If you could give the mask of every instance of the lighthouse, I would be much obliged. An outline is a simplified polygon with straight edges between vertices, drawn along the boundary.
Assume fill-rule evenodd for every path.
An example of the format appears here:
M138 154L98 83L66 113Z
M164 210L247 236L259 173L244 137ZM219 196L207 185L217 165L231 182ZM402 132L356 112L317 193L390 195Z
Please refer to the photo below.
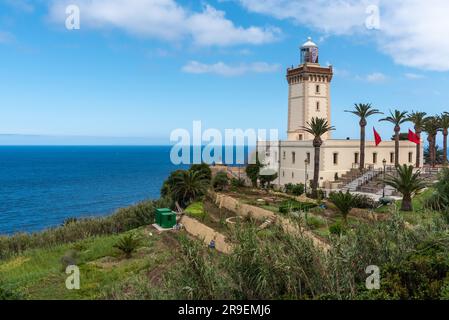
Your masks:
M331 124L331 105L330 86L333 75L333 71L332 66L324 67L319 64L319 49L309 36L307 41L300 48L300 65L287 69L287 80L289 85L288 102L288 141L296 141L311 140L313 137L301 129L314 117L325 118ZM327 133L322 139L331 139L331 134Z

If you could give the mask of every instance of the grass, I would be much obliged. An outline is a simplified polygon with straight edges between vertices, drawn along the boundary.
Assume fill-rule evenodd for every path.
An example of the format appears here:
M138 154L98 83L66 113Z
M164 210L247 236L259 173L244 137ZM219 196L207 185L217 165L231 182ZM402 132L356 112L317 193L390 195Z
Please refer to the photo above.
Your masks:
M106 290L110 287L128 279L134 275L162 264L171 258L170 250L160 242L163 240L159 234L151 236L141 228L130 232L142 238L142 243L131 259L125 259L121 253L113 247L123 235L115 235L89 238L72 244L66 244L50 248L29 250L20 255L0 263L0 273L3 280L8 286L19 288L21 293L28 299L96 299L101 298ZM66 274L60 259L70 250L78 251L77 265L80 269L81 290L68 290L65 286Z
M426 222L430 221L441 214L437 212L430 210L424 208L424 201L433 193L433 189L429 188L424 191L413 198L413 207L414 211L412 212L399 211L404 218L407 222L413 225L417 225ZM401 208L402 201L398 199L393 205L389 206L384 206L379 208L375 210L376 213L389 214L395 208Z
M187 214L188 215L192 217L200 220L204 220L207 214L206 213L204 209L204 205L202 201L197 201L188 206L185 211Z

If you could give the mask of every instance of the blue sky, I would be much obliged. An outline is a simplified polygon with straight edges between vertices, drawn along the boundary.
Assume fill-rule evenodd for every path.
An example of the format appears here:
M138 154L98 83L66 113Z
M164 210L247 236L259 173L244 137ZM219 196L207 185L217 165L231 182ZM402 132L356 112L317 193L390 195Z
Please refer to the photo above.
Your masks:
M169 142L170 132L177 128L191 129L193 120L202 120L204 128L278 128L285 138L287 118L287 86L284 69L299 62L299 47L309 35L319 44L321 64L333 64L336 72L332 86L333 125L337 127L335 138L358 137L357 119L343 112L357 102L368 102L385 112L393 108L440 113L447 110L447 90L449 83L449 41L441 30L449 30L449 26L443 13L449 11L447 1L433 0L432 8L417 1L361 1L211 0L205 1L157 0L90 0L54 1L0 0L0 144L165 144ZM65 26L67 4L76 4L80 7L81 30L67 30ZM365 22L374 13L365 11L374 2L380 13L379 28L367 29ZM387 123L377 124L374 117L370 123L383 133L385 140L391 136L392 128Z

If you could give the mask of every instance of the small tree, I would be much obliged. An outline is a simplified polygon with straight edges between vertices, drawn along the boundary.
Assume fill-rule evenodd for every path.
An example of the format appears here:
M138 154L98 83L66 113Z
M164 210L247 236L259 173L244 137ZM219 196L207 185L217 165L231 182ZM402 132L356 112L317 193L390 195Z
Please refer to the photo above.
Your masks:
M424 182L420 177L420 171L414 172L413 166L404 165L397 167L397 176L388 175L386 178L384 183L394 188L403 195L401 210L409 212L413 210L413 206L412 199L415 194L425 188L426 186Z
M259 177L262 187L265 188L269 189L271 187L271 183L277 179L278 178L278 174L276 173L272 173L274 174L268 174L270 175L264 174L266 175L260 175L260 177Z
M351 194L348 192L344 193L340 191L340 192L336 193L336 192L331 193L329 196L330 201L335 205L342 216L345 224L347 223L347 217L350 212L355 206L355 197Z
M256 156L256 160L254 164L249 164L246 168L246 174L251 181L254 188L257 188L258 184L258 180L260 175L260 171L263 167L263 163L262 165L259 160L258 153L256 153L255 158Z
M226 172L222 171L219 171L215 176L212 181L212 183L214 190L218 191L222 191L227 187L229 186L229 182L230 182L229 178Z

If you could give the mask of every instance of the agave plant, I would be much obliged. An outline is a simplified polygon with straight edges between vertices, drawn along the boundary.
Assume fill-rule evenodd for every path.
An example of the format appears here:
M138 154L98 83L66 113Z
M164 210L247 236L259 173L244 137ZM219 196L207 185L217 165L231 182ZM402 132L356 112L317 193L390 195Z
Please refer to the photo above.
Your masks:
M124 253L127 259L131 258L132 255L137 249L140 246L141 240L137 238L132 234L128 234L121 238L113 247L118 249Z
M413 206L412 199L414 195L426 187L426 185L420 177L420 171L414 172L414 166L403 165L396 168L397 175L388 175L385 179L385 184L390 186L394 188L403 195L401 210L411 212L409 211L413 211Z
M336 192L330 194L329 197L330 201L336 206L340 213L343 217L344 222L347 223L347 217L350 212L356 205L356 197L351 194L352 193L346 192L346 193L339 191L341 192L336 193Z

